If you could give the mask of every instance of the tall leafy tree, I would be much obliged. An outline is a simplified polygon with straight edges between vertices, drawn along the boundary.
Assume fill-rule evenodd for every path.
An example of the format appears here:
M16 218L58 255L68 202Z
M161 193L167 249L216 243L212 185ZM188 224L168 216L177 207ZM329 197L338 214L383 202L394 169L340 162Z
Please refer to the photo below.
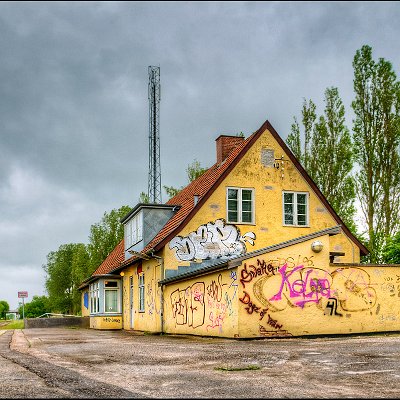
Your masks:
M90 230L88 250L93 271L100 265L119 242L123 239L124 233L124 227L120 222L121 218L128 214L132 209L128 206L123 206L118 209L113 209L110 213L105 212L101 221L92 225Z
M195 159L186 169L188 183L190 183L206 172L208 168L202 168L200 162ZM166 186L164 185L163 187L167 194L169 198L173 197L181 191L184 187L184 186L179 187L181 188L176 188L172 186ZM236 136L241 136L242 132Z
M301 112L302 116L302 123L304 130L303 150L301 144L301 128L295 116L294 118L294 122L291 127L291 131L286 141L296 157L302 164L308 173L310 170L310 163L313 157L315 157L311 150L311 145L314 134L317 115L316 114L316 106L311 99L307 102L304 98Z
M186 170L189 183L193 181L203 174L207 169L202 167L201 166L200 162L196 159L190 164L189 164Z
M0 319L5 319L5 316L6 314L9 310L9 305L7 301L3 300L1 300L0 303Z
M42 316L43 314L50 313L52 308L49 298L45 296L33 296L31 302L25 303L24 306L24 314L25 318L34 318ZM22 305L21 305L19 308L19 313L22 317L23 313Z
M93 272L93 269L90 262L90 258L88 250L86 244L77 244L74 250L72 258L71 272L72 288L72 304L73 314L79 314L81 311L81 293L78 289L81 283L86 279L90 277Z
M354 221L355 208L354 203L355 198L354 181L351 174L353 166L352 144L350 133L345 123L345 108L339 95L338 89L334 87L325 89L325 107L324 114L317 118L316 107L312 100L307 101L304 99L301 112L304 135L304 145L301 144L301 128L295 117L290 133L287 139L287 144L325 196L337 213L348 227L355 233L356 229Z
M45 284L49 297L51 303L52 311L60 313L69 314L73 313L73 287L72 270L73 258L79 244L62 244L57 251L50 252L47 256L47 262L43 267L46 273L46 280Z
M105 212L101 221L92 225L91 227L88 246L81 243L73 244L73 243L61 245L57 251L50 252L47 256L47 262L43 267L46 273L46 280L45 284L50 301L51 311L60 313L77 314L81 311L81 297L78 288L81 283L92 274L95 270L122 239L124 234L122 225L119 220L132 209L128 206L123 206L118 209L114 209L110 213Z
M355 100L351 103L355 116L353 127L353 133L355 148L355 155L359 170L356 176L357 192L366 222L371 262L381 261L383 248L386 240L399 226L400 173L399 150L400 140L399 117L399 84L396 79L391 63L381 58L377 62L373 60L371 46L365 45L356 52L353 62Z
M383 250L383 260L385 263L396 264L400 264L400 232L399 230L396 234L389 238L388 239Z
M141 192L139 196L139 202L142 203L150 203L150 199L148 194L144 192Z

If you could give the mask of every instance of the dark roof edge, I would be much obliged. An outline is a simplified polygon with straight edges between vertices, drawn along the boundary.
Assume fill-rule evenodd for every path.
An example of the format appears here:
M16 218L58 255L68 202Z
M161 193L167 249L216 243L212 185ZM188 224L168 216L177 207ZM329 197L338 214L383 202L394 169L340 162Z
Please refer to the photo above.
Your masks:
M138 203L130 212L120 219L120 222L123 223L127 221L131 216L137 213L140 209L145 208L159 208L170 209L174 209L174 207L181 207L179 206L165 204L153 203Z
M120 280L121 276L120 275L106 274L103 274L99 275L93 275L83 282L78 288L78 290L81 290L86 287L89 286L90 283L98 279L103 277L112 278L114 279L119 278Z
M256 256L278 250L310 240L327 234L331 236L341 233L341 226L335 226L292 239L273 245L269 246L244 254L244 255L217 262L194 271L187 272L176 276L164 279L159 282L159 286L168 284L206 274L220 270L233 268L239 265L243 261Z
M278 142L278 143L288 155L291 160L314 191L317 196L328 210L336 221L342 228L344 232L360 249L363 255L368 255L369 251L366 246L361 243L354 235L341 219L327 200L321 191L310 176L297 159L287 145L279 135L273 127L268 120L264 124Z

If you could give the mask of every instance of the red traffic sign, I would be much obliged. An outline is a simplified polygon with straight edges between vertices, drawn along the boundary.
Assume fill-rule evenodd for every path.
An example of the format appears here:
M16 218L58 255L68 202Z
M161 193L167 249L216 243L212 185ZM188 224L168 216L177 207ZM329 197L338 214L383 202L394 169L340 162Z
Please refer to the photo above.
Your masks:
M28 296L28 292L26 291L19 291L18 294L18 298L27 298Z

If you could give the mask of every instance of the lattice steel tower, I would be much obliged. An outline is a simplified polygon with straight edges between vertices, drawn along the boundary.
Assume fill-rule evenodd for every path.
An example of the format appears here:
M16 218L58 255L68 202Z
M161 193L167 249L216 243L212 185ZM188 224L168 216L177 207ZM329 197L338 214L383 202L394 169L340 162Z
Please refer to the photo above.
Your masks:
M148 88L149 110L149 164L148 187L148 191L149 201L152 203L161 203L161 179L160 156L160 145L159 124L160 102L160 67L152 66L148 66L149 81Z

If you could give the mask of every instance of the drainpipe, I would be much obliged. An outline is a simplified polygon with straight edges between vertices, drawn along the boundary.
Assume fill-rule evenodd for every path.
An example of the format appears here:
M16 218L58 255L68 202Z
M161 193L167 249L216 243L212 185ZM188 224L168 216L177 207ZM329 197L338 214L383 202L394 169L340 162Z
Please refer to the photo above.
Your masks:
M164 311L164 302L163 289L164 289L163 285L159 287L161 288L160 292L160 305L161 309L160 312L160 317L161 333L164 333L164 315L163 317ZM160 265L161 271L160 270L161 276L161 280L165 279L164 278L164 262L163 257L161 257L154 255L154 251L152 251L151 256L151 257L156 259L160 261Z

